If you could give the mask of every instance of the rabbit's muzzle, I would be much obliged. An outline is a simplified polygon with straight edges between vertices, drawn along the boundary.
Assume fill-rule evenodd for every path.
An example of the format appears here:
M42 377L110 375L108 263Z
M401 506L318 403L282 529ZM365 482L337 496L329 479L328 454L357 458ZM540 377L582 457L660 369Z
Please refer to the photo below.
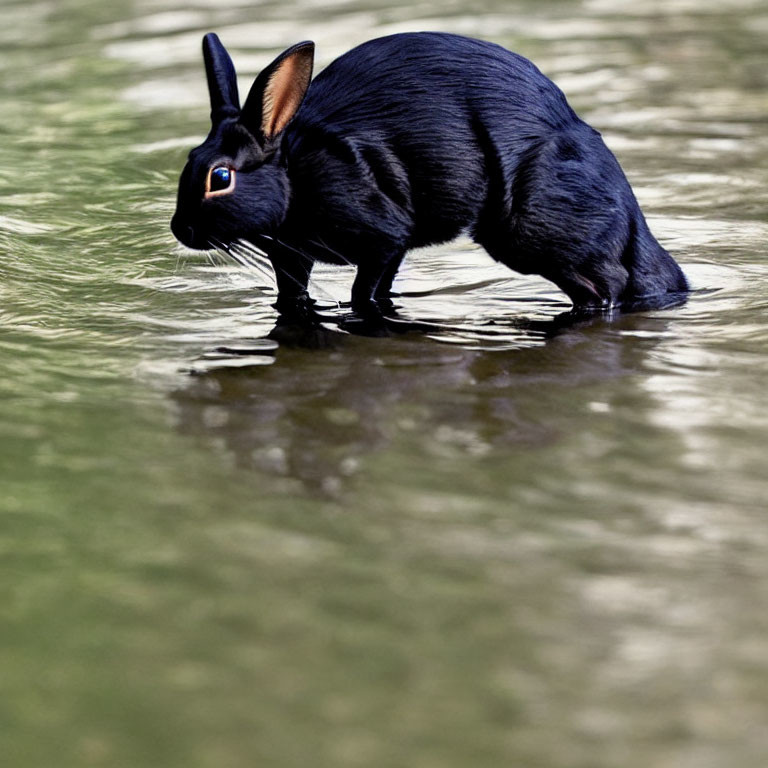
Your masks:
M187 247L197 250L206 250L211 246L206 242L202 242L196 235L194 228L186 222L182 221L178 215L174 215L171 221L171 230L177 240Z

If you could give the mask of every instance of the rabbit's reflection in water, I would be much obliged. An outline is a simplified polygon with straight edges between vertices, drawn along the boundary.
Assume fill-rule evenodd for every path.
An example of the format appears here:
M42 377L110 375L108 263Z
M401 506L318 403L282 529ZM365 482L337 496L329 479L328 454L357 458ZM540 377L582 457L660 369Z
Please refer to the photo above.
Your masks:
M658 344L668 333L669 319L649 314L617 314L608 322L602 317L567 313L553 320L519 324L520 348L503 350L458 348L415 333L384 340L337 334L342 341L324 355L301 348L240 347L231 354L258 354L266 364L239 368L219 367L213 358L173 394L180 431L223 449L241 466L323 492L330 478L343 485L367 458L393 449L427 456L439 446L442 432L467 436L467 462L495 456L508 460L516 450L526 450L558 441L563 425L563 407L576 414L589 410L591 398L603 382L622 379L622 387L631 387L637 402L648 400L647 393L632 385ZM472 446L482 446L485 453L474 455ZM546 397L558 397L557 403L546 404Z

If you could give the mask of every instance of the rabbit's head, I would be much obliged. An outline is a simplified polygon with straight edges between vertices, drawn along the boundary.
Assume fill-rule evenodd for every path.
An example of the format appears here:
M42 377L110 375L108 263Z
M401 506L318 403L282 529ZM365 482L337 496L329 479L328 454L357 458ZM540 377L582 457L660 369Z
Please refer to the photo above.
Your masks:
M211 130L204 143L192 150L180 178L176 213L171 222L171 229L178 240L188 247L202 250L214 247L227 247L238 239L255 240L274 231L285 219L289 198L289 181L280 153L280 138L301 105L311 80L314 46L311 42L299 43L284 52L257 77L242 108L239 103L236 74L230 57L216 35L211 33L203 38L203 51L211 104Z

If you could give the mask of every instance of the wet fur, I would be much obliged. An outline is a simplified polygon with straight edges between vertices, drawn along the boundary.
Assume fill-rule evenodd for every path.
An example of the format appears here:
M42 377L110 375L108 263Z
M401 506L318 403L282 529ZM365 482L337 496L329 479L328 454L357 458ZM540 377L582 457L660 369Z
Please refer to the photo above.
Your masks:
M341 56L313 80L300 107L277 136L264 136L263 96L255 85L241 113L231 105L230 65L222 57L218 75L209 76L226 94L212 95L213 127L207 141L193 152L181 179L173 228L180 240L193 247L226 246L242 237L264 248L277 272L280 312L299 315L307 312L306 286L314 260L357 265L351 301L359 313L371 312L389 296L392 281L407 250L447 241L466 231L496 259L518 272L539 274L557 284L578 307L606 307L688 290L680 267L653 237L620 166L597 132L577 117L558 88L529 61L495 44L442 33L409 33L370 41ZM239 170L234 194L201 202L197 183L201 174L224 156ZM267 69L259 78L266 84L278 81Z

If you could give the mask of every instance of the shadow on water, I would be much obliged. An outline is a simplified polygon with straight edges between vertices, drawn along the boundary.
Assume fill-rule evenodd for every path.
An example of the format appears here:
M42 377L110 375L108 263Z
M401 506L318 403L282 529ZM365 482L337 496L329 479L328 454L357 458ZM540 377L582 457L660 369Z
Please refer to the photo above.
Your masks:
M278 316L274 326L264 338L236 346L222 345L203 355L189 372L195 374L222 368L239 368L272 363L271 357L279 347L313 350L340 348L349 336L380 338L394 338L408 336L435 336L440 341L442 334L451 333L454 329L444 323L419 321L400 314L392 302L381 316L374 318L361 318L350 311L339 315L318 312L316 322L297 323L289 318ZM644 298L609 309L574 308L544 320L519 317L486 320L483 324L485 340L491 339L489 349L493 350L493 338L502 343L510 341L511 336L521 337L527 341L531 339L548 340L574 327L612 322L628 314L678 308L686 304L690 294L685 292ZM711 289L698 289L696 294L708 293Z
M530 411L542 391L559 393L577 409L584 405L572 394L585 384L592 386L640 372L653 349L667 333L669 316L619 312L588 315L571 311L549 320L516 320L514 326L540 342L535 346L498 351L441 344L425 334L426 325L400 320L402 333L382 339L343 333L332 327L289 329L288 345L267 338L235 348L222 347L199 360L188 383L173 393L180 432L224 445L240 466L296 480L309 489L334 490L345 476L354 475L362 457L387 449L397 440L416 440L415 451L432 449L426 442L439 443L442 438L458 440L469 461L516 447L545 445L558 439L561 416ZM682 304L686 298L677 297L676 301L657 302L647 310Z

